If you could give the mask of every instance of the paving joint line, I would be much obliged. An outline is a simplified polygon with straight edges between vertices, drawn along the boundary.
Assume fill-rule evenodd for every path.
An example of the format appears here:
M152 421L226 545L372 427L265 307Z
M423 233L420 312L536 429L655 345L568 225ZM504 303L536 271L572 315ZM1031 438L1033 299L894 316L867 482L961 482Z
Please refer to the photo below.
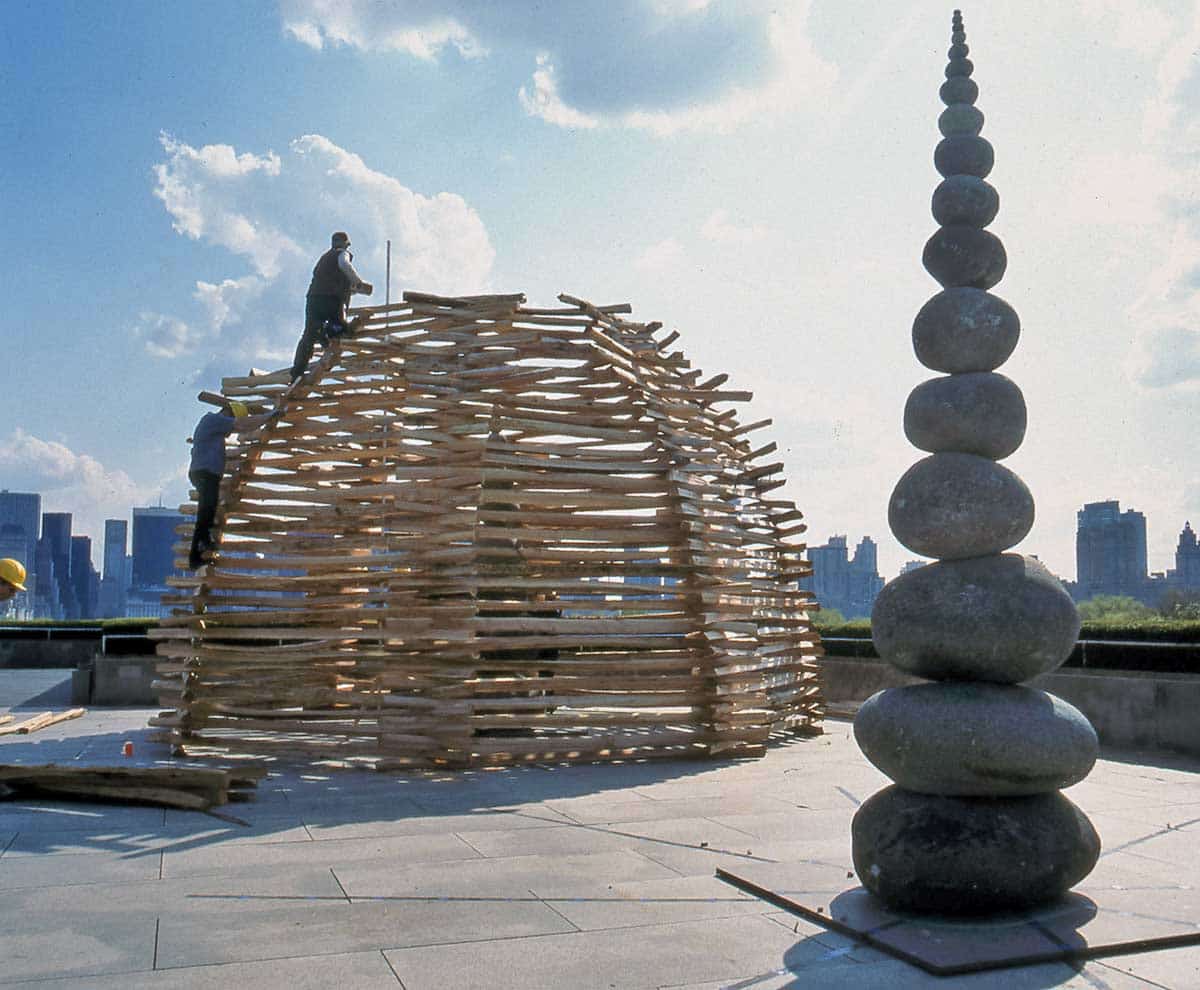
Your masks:
M396 970L387 956L385 950L380 949L379 952L384 961L402 989L404 990L405 985Z
M578 932L584 931L580 927L573 922L544 898L539 895L532 889L526 888L528 892L533 898L559 917L573 929Z

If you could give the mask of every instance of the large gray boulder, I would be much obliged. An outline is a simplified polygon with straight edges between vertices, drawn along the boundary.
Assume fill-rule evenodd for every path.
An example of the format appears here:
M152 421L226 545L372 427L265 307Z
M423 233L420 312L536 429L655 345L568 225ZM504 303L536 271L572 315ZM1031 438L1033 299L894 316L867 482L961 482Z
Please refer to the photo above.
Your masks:
M906 672L929 679L981 680L997 683L1017 683L1056 669L1068 658L1077 640L1081 623L1073 602L1059 580L1036 559L1011 553L954 561L943 561L903 574L885 586L877 598L872 615L873 640L880 657Z
M982 228L990 224L997 214L999 207L999 196L995 188L981 178L971 175L955 174L946 178L934 191L931 201L931 211L936 221L942 225L963 224Z
M985 290L1000 282L1006 269L1007 257L1002 242L991 232L967 225L957 224L939 228L926 243L922 257L922 262L927 271L945 288L967 286Z
M1026 406L1020 388L1001 374L981 372L961 374L932 379L920 385L911 392L904 411L904 432L914 446L933 453L952 451L973 454L995 460L1007 457L1019 447L1024 437L1027 420Z
M1008 798L966 798L918 794L893 786L871 796L858 810L852 822L852 853L855 869L862 885L894 909L964 915L1016 910L1057 899L1090 872L1099 857L1100 839L1084 814L1060 793Z
M957 287L944 290L927 301L916 316L912 330L912 341L918 361L932 370L947 373L962 373L991 371L1003 364L1013 352L1020 336L1020 321L1016 312L1002 299L977 288Z
M1067 702L1031 687L973 682L941 682L894 688L877 693L862 705L854 723L855 739L869 760L898 785L910 791L957 796L1016 796L1048 793L1081 781L1090 772L1099 751L1096 732L1082 714Z
M945 452L931 455L914 464L898 481L889 502L888 519L893 534L907 548L921 555L945 559L960 559L998 553L1013 546L1026 536L1034 520L1034 501L1026 485L1015 473L987 458L965 453Z

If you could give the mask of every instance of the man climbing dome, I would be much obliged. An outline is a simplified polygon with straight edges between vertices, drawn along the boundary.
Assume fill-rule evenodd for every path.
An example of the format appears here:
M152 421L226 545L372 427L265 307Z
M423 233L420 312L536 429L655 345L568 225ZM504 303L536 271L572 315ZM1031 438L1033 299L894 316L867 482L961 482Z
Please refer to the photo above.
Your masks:
M352 294L372 295L373 285L363 281L353 267L349 236L343 231L332 233L330 249L319 258L314 268L306 299L304 331L296 349L290 377L293 384L304 374L316 342L326 345L330 339L357 327L347 323L345 313Z
M27 590L24 583L26 576L26 568L18 561L11 558L2 558L0 562L0 602L6 602L18 593Z
M279 410L250 417L246 404L231 399L220 411L210 412L201 417L193 432L190 468L188 477L198 494L197 516L189 556L189 566L193 571L205 563L205 557L214 547L211 532L219 497L219 488L225 465L225 438L235 432L244 435L267 424L278 415Z

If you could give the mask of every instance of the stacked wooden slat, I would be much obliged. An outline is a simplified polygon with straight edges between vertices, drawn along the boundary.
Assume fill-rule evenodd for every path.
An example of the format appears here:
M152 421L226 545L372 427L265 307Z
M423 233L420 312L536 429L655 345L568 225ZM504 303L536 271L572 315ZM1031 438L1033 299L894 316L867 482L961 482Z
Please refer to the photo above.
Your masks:
M360 310L367 320L355 335L330 345L304 384L286 394L287 372L224 380L222 393L256 409L281 404L282 416L241 446L223 481L219 554L193 578L175 580L174 613L158 630L163 713L155 720L180 745L370 761L389 767L759 752L772 731L814 728L820 717L815 661L821 650L807 618L812 598L795 584L807 571L799 512L791 502L767 496L782 484L779 463L760 463L775 445L754 449L748 434L770 421L740 426L733 404L751 396L722 388L726 375L708 379L654 335L660 326L623 320L628 306L598 307L566 295L560 308L528 308L522 296L440 297L408 293L401 304Z

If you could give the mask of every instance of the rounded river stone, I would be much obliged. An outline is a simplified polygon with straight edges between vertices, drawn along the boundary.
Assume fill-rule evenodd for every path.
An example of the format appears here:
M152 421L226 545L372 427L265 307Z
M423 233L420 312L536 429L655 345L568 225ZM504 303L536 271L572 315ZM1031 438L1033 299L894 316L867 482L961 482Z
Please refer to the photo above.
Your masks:
M877 693L862 705L854 721L854 735L866 758L898 785L910 791L956 796L1014 796L1047 793L1071 786L1087 777L1099 752L1097 734L1084 715L1065 701L1031 687L970 682L940 682L895 688Z
M931 203L933 218L941 225L965 225L982 228L991 223L997 215L999 207L999 197L995 188L978 176L962 174L948 176L935 188Z
M852 823L852 856L859 879L868 890L893 909L929 913L982 915L1036 906L1057 899L1092 870L1100 854L1100 838L1083 812L1060 793L1008 798L967 798L917 794L894 786L874 794L857 810Z
M1027 417L1025 402L1018 386L1005 376L995 373L982 372L952 375L928 380L913 390L906 404L903 421L905 434L914 447L933 453L952 451L974 454L994 460L1004 459L1019 447L1025 434Z
M958 224L940 227L926 243L922 258L923 266L944 288L966 286L987 290L1003 278L1007 263L1006 253L1000 240L988 231L967 225Z
M945 68L945 75L947 78L958 77L967 77L972 74L974 66L970 59L964 56L962 57L952 57Z
M1079 634L1080 620L1074 603L1058 578L1036 559L1016 554L998 554L964 560L939 562L907 572L887 584L878 595L872 613L872 637L879 656L903 671L925 678L977 680L1006 684L1019 683L1056 669L1070 656Z
M956 76L946 80L940 87L939 95L944 104L949 105L959 103L974 104L978 96L978 85L968 77L962 76Z
M967 174L983 178L989 174L994 164L994 149L985 138L975 135L953 135L942 139L936 147L934 156L935 166L941 175L945 177Z
M964 43L957 43L951 45L947 52L948 59L959 58L965 58L969 53L969 46Z
M941 114L938 121L939 129L943 136L950 136L959 134L976 135L980 133L984 123L984 114L975 107L968 104L954 104L947 107Z
M914 320L912 335L914 350L919 361L932 370L947 373L983 372L993 370L1005 362L1014 350L1020 336L1020 321L1016 312L1002 299L982 290L958 286L939 293L926 302Z
M932 455L914 464L898 481L889 502L888 517L892 533L907 548L920 555L944 559L959 559L998 553L1018 543L1027 535L1034 519L1034 503L1030 491L1015 473L987 458L965 453L945 452Z

